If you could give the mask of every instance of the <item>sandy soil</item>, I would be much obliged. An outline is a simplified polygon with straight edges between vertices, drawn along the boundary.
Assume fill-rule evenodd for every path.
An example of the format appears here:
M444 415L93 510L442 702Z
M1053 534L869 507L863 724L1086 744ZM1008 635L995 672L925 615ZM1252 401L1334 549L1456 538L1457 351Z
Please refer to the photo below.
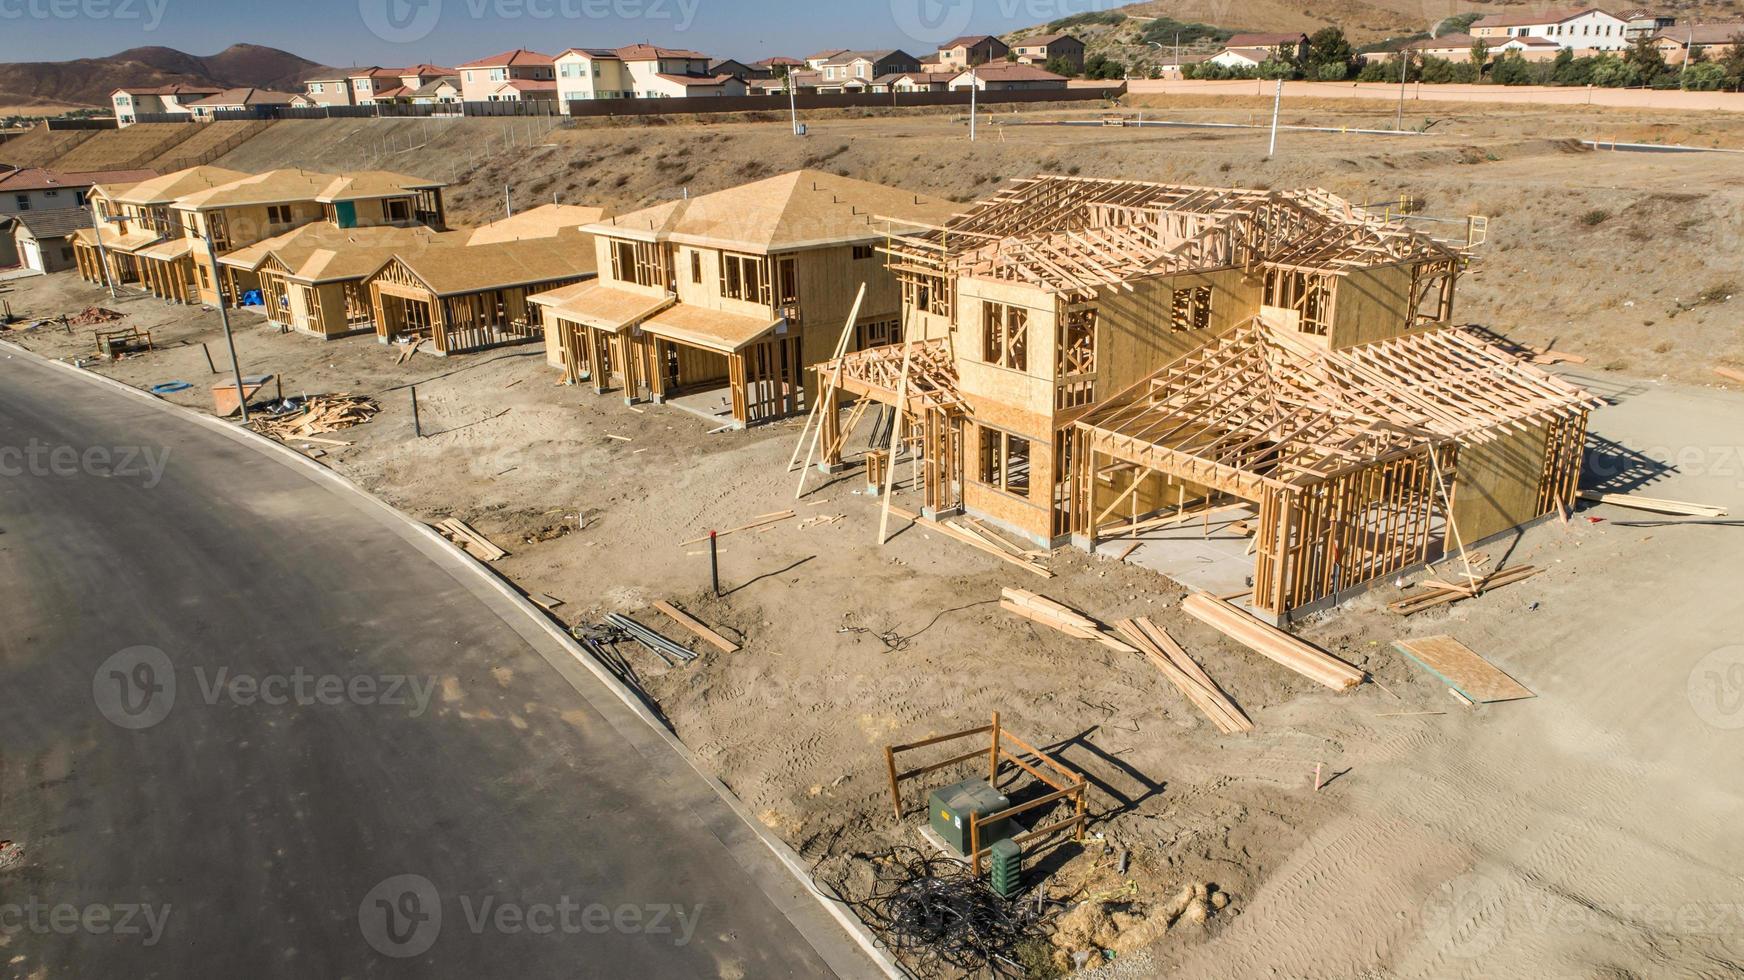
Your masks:
M394 365L394 351L365 336L326 344L237 314L243 370L281 375L286 393L346 391L379 399L382 415L309 452L421 519L461 516L512 554L493 567L524 588L564 599L554 614L572 624L622 610L681 638L648 604L666 597L743 642L743 650L670 669L639 649L628 654L636 678L681 736L768 825L830 872L893 843L914 843L920 814L891 818L880 746L981 724L991 712L1092 779L1093 841L1047 855L1049 895L1083 904L1061 931L1070 949L1114 951L1110 970L1127 975L1456 976L1725 974L1744 970L1744 917L1736 873L1744 854L1732 828L1742 789L1735 762L1743 720L1739 528L1599 507L1487 549L1547 571L1478 599L1404 619L1385 610L1391 586L1305 627L1304 636L1371 672L1378 683L1334 695L1231 643L1179 611L1180 588L1145 570L1067 550L1051 556L1047 582L917 526L876 547L876 513L854 468L796 502L786 464L799 424L709 435L717 423L670 406L625 407L617 397L557 385L536 346ZM1595 355L1575 376L1613 403L1595 416L1595 483L1744 509L1744 393L1662 382L1632 372L1651 362L1700 378L1715 348L1681 348L1606 368L1603 330L1546 321L1613 289L1733 270L1711 244L1674 254L1652 280L1554 253L1551 230L1498 219L1498 245L1467 292L1522 336ZM1250 134L1036 129L978 146L954 166L938 166L948 123L870 120L826 166L858 167L905 139L925 165L890 163L875 176L967 184L985 170L1133 167L1141 175L1305 182L1306 161L1256 162ZM1520 157L1462 165L1457 143L1429 136L1418 150L1302 135L1323 159L1348 153L1354 172L1318 170L1316 179L1362 185L1411 156L1422 193L1549 210L1518 188L1559 188L1602 159L1519 139ZM1252 735L1223 737L1146 664L1011 617L996 605L1001 585L1037 590L1104 620L1147 614L1175 635L1256 721ZM152 330L161 350L93 368L142 386L180 378L198 386L175 400L210 409L204 341L223 364L216 313L106 294L65 275L14 281L5 297L18 313L45 317L101 303ZM1394 638L1451 633L1533 688L1537 699L1467 710L1390 646ZM1614 179L1674 188L1717 211L1738 187L1711 159L1618 157ZM641 132L654 157L695 139L694 158L713 160L756 135L773 172L793 153L837 146L829 134L803 143L757 129ZM703 550L684 540L792 506L798 518L721 540L723 598L711 595ZM1734 299L1679 315L1678 328L1739 350ZM50 357L89 357L89 334L47 327L5 335ZM1189 914L1168 927L1173 898L1196 883L1213 883L1230 904L1201 923ZM621 133L563 133L554 152L596 155ZM1533 289L1497 289L1503 262L1532 275ZM426 437L413 438L408 385L416 384ZM1593 251L1635 265L1646 260L1588 242ZM1713 219L1736 235L1738 214Z

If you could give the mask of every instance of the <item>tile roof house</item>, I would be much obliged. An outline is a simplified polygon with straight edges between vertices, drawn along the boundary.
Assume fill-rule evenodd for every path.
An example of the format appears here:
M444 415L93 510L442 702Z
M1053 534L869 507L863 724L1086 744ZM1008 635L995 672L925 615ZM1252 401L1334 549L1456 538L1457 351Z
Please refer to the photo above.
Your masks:
M967 35L949 41L939 47L937 54L939 64L945 68L964 68L974 65L991 63L1005 60L1011 48L999 38L988 35Z
M950 91L965 91L972 87L985 91L1032 90L1045 89L1067 89L1068 81L1065 77L1030 64L992 63L961 71L955 75L947 85Z
M882 76L906 72L920 71L920 64L916 58L900 50L881 50L877 51L848 51L837 55L823 62L820 92L869 91L874 80Z
M515 49L458 66L461 81L462 99L467 102L497 101L493 96L501 97L503 83L513 80L555 81L554 57L525 49Z
M119 88L111 92L111 101L119 127L124 128L134 123L143 115L162 115L186 117L190 114L189 103L221 93L222 89L218 87L177 83L167 86Z
M1051 62L1062 61L1069 65L1075 74L1083 71L1086 49L1083 41L1068 33L1048 33L1018 40L1011 46L1018 62L1046 67Z
M297 94L271 91L252 87L243 87L226 90L218 94L187 104L195 119L206 121L213 119L217 112L263 112L274 108L297 105L303 97Z
M64 172L43 168L24 168L0 174L0 215L37 210L53 210L84 207L86 191L98 183L130 183L157 176L153 170L135 170L76 172Z
M1631 44L1628 34L1629 22L1609 12L1596 8L1542 10L1532 12L1489 15L1475 22L1469 30L1472 35L1496 43L1498 38L1533 37L1549 39L1562 47L1578 50L1621 51Z

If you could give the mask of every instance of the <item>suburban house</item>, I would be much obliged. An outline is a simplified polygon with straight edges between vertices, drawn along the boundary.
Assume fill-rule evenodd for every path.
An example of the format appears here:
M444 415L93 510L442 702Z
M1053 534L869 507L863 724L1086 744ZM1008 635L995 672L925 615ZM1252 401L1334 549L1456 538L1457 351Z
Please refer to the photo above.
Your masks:
M805 70L809 65L803 60L782 56L774 56L753 63L752 68L763 73L762 77L766 79L779 77L795 70Z
M1682 65L1688 58L1691 44L1711 60L1722 59L1744 42L1744 23L1716 23L1684 27L1655 34L1652 43L1670 65Z
M569 101L601 99L622 99L634 97L633 83L624 64L614 49L593 49L569 48L555 57L557 99L566 108Z
M1561 47L1582 51L1621 51L1632 44L1627 34L1628 22L1608 12L1594 8L1568 10L1554 10L1536 13L1500 14L1487 16L1473 23L1470 29L1472 35L1499 44L1501 40L1514 37L1532 37L1548 39Z
M727 74L713 74L708 69L710 58L702 53L679 49L668 49L646 44L637 44L617 49L616 54L625 66L634 98L676 98L748 94L748 88L743 80Z
M217 113L230 112L262 113L278 108L307 103L301 95L271 91L250 87L228 89L215 95L189 103L188 107L196 121L211 121Z
M1309 49L1309 38L1305 32L1285 32L1259 33L1251 32L1233 35L1225 44L1225 51L1235 50L1246 51L1262 49L1272 52L1272 57L1282 56L1285 60L1300 60L1306 57Z
M1010 47L997 37L986 35L970 35L956 38L939 47L937 54L940 70L960 69L1005 60L1010 52Z
M552 83L549 98L555 98L555 77L554 60L551 56L523 49L515 49L459 66L458 71L461 81L462 100L466 102L519 101L523 92L539 92L540 88L525 89L507 84L511 82Z
M465 232L443 232L423 226L404 227L389 225L341 228L330 221L316 221L223 255L218 261L232 277L253 277L262 296L262 310L271 324L328 340L373 331L373 309L365 280L396 255L437 244L463 241Z
M81 229L91 228L91 216L87 210L80 208L64 208L55 210L39 210L0 217L0 234L6 237L0 252L10 251L22 267L44 273L51 273L74 267L76 263L73 246L74 235ZM0 264L10 264L1 254Z
M354 104L349 76L349 70L323 67L312 71L303 77L303 94L306 100L316 106L348 106Z
M1486 64L1506 54L1517 54L1529 61L1544 61L1554 59L1562 47L1549 39L1529 36L1489 39L1461 33L1416 41L1403 46L1402 50L1421 57L1433 57L1456 62L1470 62L1473 46L1481 42L1487 46ZM1397 60L1399 54L1395 52L1390 59Z
M442 356L537 341L544 333L541 307L528 302L528 296L584 281L594 276L595 253L584 233L569 228L555 237L515 239L474 244L440 243L398 253L364 279L372 307L371 315L379 342L415 343L427 340L429 352Z
M1166 519L1206 513L1236 510L1255 534L1246 558L1239 531L1226 534L1236 583L1250 573L1253 611L1276 621L1334 602L1351 591L1572 505L1592 396L1453 325L1454 292L1466 261L1462 252L1323 192L1202 188L1123 180L1041 177L1017 181L928 231L893 235L883 247L902 290L903 344L854 352L819 368L832 383L820 401L821 446L841 446L836 418L846 398L869 399L904 413L903 438L891 448L916 460L921 510L937 518L964 512L1048 549L1068 542L1124 560L1137 549L1145 566L1214 592L1197 522L1173 538ZM873 446L892 475L912 472ZM820 463L829 470L843 465L836 450Z
M182 84L174 84L157 87L117 88L110 95L118 126L124 128L134 123L142 115L187 116L191 114L189 103L220 94L223 90L216 87Z
M1643 9L1636 9L1619 15L1626 22L1625 35L1630 44L1643 37L1652 37L1677 25L1677 19L1674 15Z
M1264 63L1276 59L1279 49L1263 47L1236 48L1228 47L1209 58L1209 63L1215 64L1230 68L1255 68Z
M804 59L804 65L808 70L820 72L825 62L840 55L847 53L847 49L828 49L813 54Z
M217 187L247 176L243 172L208 166L198 166L135 182L99 182L86 195L96 213L96 225L74 234L75 261L82 277L96 284L137 282L155 294L188 302L194 291L192 261L183 262L192 247L171 205L186 194ZM144 251L160 245L174 255L162 260ZM176 263L173 273L162 266L165 261Z
M1083 71L1086 51L1084 42L1070 34L1050 33L1023 39L1014 43L1011 49L1019 63L1046 67L1057 60L1067 64L1075 75Z
M156 176L155 170L135 170L82 172L64 172L32 167L0 173L0 215L33 211L85 208L86 194L97 183L130 183Z
M851 91L870 91L873 81L883 76L919 70L919 61L901 50L857 51L844 52L824 62L822 69L823 76L819 89L820 93Z
M893 227L910 230L944 219L954 208L951 203L819 171L801 170L706 195L656 205L589 226L597 249L599 279L532 298L545 309L547 350L560 352L565 381L590 384L598 393L618 388L628 401L647 396L741 427L806 412L817 390L816 378L807 379L804 369L831 358L847 325L850 350L898 340L898 284L874 251ZM855 298L862 284L866 292L856 308Z
M347 78L354 104L362 106L373 105L379 101L392 102L394 94L404 88L397 69L370 66L365 68L353 69L348 73Z
M934 72L913 71L883 76L874 80L873 91L906 93L923 92L943 92L948 90L949 84L957 75L953 72Z
M763 62L748 65L735 59L718 59L710 62L706 73L710 75L729 75L747 83L757 80L766 80L774 78L773 70Z
M971 87L985 91L1064 89L1068 88L1068 78L1032 65L1000 62L988 64L962 71L948 82L947 89L953 91L966 91Z
M423 105L457 104L463 101L461 83L457 74L442 77L427 83L412 92L409 98L410 104Z

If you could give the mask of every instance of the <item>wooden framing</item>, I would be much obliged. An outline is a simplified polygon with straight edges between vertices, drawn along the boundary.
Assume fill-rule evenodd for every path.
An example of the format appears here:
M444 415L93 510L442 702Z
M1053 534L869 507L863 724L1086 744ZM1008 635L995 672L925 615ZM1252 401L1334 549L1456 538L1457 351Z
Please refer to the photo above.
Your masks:
M587 276L575 274L466 292L442 294L427 283L403 258L395 258L366 280L377 336L383 343L422 337L431 341L433 354L447 355L536 340L544 334L540 308L526 301L530 294L582 281ZM481 252L493 246L477 246Z
M1071 830L1075 840L1082 842L1088 819L1086 795L1088 783L1085 777L1001 726L1000 714L994 711L989 725L883 748L894 814L899 821L903 818L902 782L978 759L986 759L988 782L997 789L1002 767L1008 764L1049 787L1052 791L988 816L970 815L970 849L971 874L979 878L983 858L991 849L981 845L980 826L1063 801L1070 801L1072 816L1011 838L1021 844ZM919 749L973 738L987 734L986 748L976 748L943 760L899 772L897 762L900 755Z
M1517 433L1548 432L1539 457L1517 477L1525 500L1504 511L1507 523L1518 523L1571 504L1591 395L1449 328L1339 351L1319 350L1256 320L1169 364L1076 423L1077 464L1073 481L1073 530L1095 545L1102 524L1124 500L1095 506L1103 462L1124 463L1246 500L1258 508L1253 605L1277 617L1435 557L1451 546L1457 533L1455 495L1461 446L1482 446Z

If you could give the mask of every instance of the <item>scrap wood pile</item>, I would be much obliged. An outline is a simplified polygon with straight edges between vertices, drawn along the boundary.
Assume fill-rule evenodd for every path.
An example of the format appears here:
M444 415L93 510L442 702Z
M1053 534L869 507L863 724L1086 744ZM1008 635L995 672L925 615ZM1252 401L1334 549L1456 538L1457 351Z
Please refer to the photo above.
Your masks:
M1254 725L1241 709L1186 652L1165 630L1157 626L1147 617L1117 621L1114 628L1138 649L1224 734L1253 731Z
M445 537L459 546L475 558L487 562L500 560L508 554L463 521L456 518L448 518L432 526Z
M902 844L883 853L860 855L866 862L849 862L839 875L819 875L819 883L872 929L903 967L915 976L959 976L1026 977L1020 945L1045 934L1044 926L1059 908L1053 902L1041 907L1030 901L1006 902L959 861ZM873 879L868 885L856 880L869 864Z
M1420 583L1420 589L1388 604L1389 610L1407 615L1449 603L1477 596L1486 591L1530 578L1543 570L1531 565L1518 565L1484 575L1471 577L1467 583L1447 582L1429 578Z
M345 429L368 422L380 412L379 405L370 397L341 394L317 395L300 400L287 399L285 403L296 407L283 415L260 414L249 424L258 432L283 440L304 438Z
M65 321L72 326L90 326L115 321L123 318L124 314L105 308L92 306L87 308L76 314L69 316Z

